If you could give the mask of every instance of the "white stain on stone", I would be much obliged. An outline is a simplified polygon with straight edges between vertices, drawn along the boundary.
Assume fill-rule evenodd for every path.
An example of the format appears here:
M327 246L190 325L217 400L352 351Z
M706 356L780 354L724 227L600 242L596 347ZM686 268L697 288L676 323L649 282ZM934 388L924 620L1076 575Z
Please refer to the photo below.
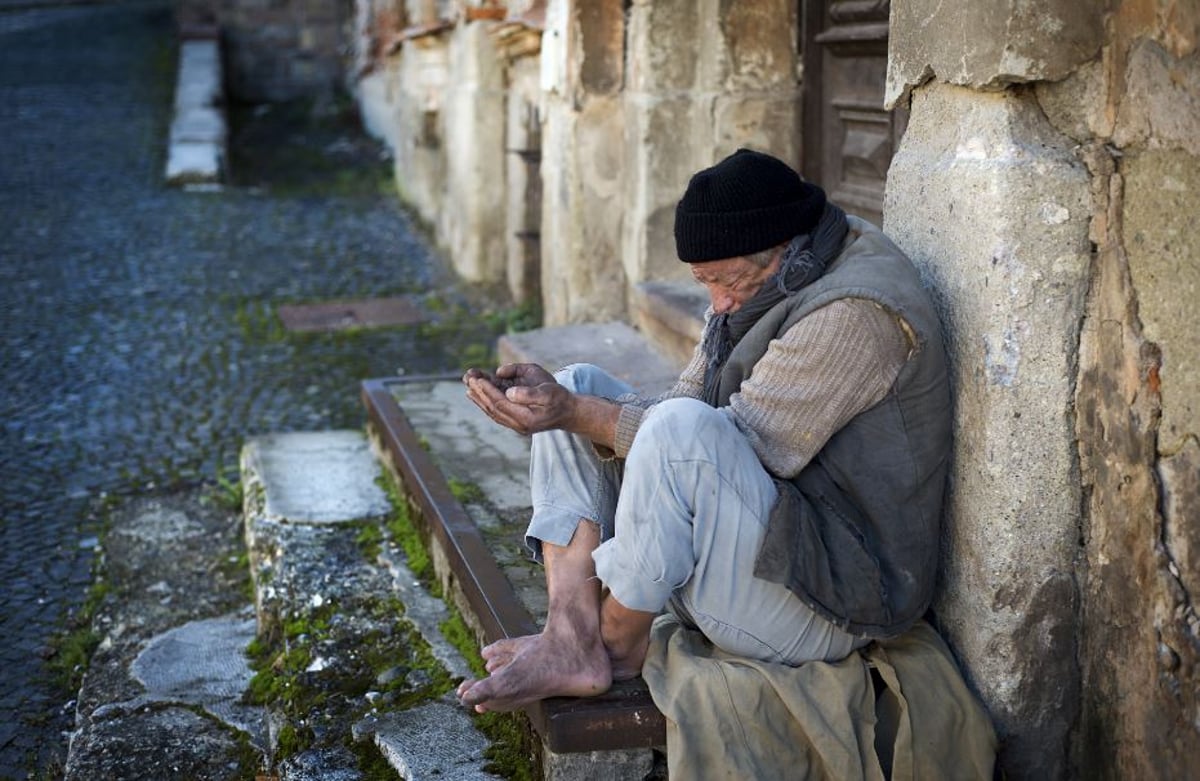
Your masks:
M1038 210L1038 216L1045 224L1052 225L1060 225L1066 222L1070 217L1070 213L1067 208L1059 204L1051 202L1043 202Z

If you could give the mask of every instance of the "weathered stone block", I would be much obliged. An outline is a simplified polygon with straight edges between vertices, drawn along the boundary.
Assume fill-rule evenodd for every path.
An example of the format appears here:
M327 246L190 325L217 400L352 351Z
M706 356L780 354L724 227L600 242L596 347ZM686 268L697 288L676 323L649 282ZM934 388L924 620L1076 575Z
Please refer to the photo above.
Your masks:
M595 322L623 317L625 281L618 258L621 230L625 208L621 166L624 116L619 99L592 97L578 110L565 100L547 99L542 162L543 189L542 284L545 322L548 326L572 322Z
M1058 80L1097 55L1104 40L1104 22L1109 0L1056 0L1040 3L1012 0L993 2L946 3L939 0L906 0L891 4L888 75L885 100L891 108L905 92L931 78L954 84L983 87L1042 80Z
M797 19L799 4L785 0L773 0L748 3L735 0L720 0L720 33L728 59L725 86L730 91L758 91L794 87L796 83L798 54Z
M448 247L450 258L457 272L466 279L477 282L500 282L505 276L505 206L504 201L505 97L503 61L499 58L485 22L457 27L449 42L449 67L443 128L445 135L444 151L447 198L455 207L442 210L437 224L440 243Z
M953 87L930 86L915 93L909 126L891 167L885 204L885 228L931 280L946 329L954 390L955 448L944 541L943 584L936 606L942 626L995 717L1006 747L1001 760L1014 777L1057 777L1065 771L1067 739L1078 703L1074 570L1080 522L1080 501L1069 381L1090 266L1088 174L1072 154L1073 143L1054 132L1030 96L979 93Z
M672 0L668 2L645 0L636 0L630 8L627 40L628 58L627 90L634 92L655 92L688 89L696 85L700 58L704 47L696 44L715 26L705 14L697 13L695 0Z
M1145 339L1156 344L1161 353L1160 377L1163 415L1158 432L1160 448L1173 452L1183 445L1185 438L1200 436L1200 321L1195 304L1200 297L1200 239L1194 229L1196 206L1200 201L1200 160L1184 151L1146 150L1126 154L1121 165L1125 187L1123 225L1130 272L1138 300L1138 313Z
M632 284L651 279L683 279L688 275L686 267L678 261L674 241L674 209L692 174L711 163L711 111L708 104L688 96L659 98L647 95L626 94L625 106L627 119L625 127L626 216L621 257L626 275Z

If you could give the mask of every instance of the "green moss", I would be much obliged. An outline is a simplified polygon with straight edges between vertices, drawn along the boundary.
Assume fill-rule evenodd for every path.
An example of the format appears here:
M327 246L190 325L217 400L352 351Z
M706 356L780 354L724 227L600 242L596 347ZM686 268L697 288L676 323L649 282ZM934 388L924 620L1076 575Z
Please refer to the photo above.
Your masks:
M413 512L407 498L401 494L400 488L390 474L385 472L378 481L387 494L393 509L385 527L391 540L403 550L409 568L425 588L436 596L441 596L441 589L436 577L432 561L420 532L413 521Z
M460 612L453 605L448 605L450 617L439 625L439 629L444 637L464 658L475 675L481 677L487 674L483 660L479 652L479 648L475 634L467 625Z
M74 693L78 691L93 654L103 638L91 628L94 616L111 591L110 582L98 577L91 585L79 610L71 619L68 627L52 640L51 644L54 650L50 665L55 682L66 692Z
M364 521L359 523L359 528L355 539L366 560L375 561L380 552L384 537L383 532L378 524L373 521Z
M281 342L286 338L287 332L270 302L257 299L243 299L238 301L233 316L234 322L247 342L259 344Z
M452 494L459 502L464 504L471 503L478 503L486 500L486 495L480 487L473 483L452 478L448 478L447 482Z
M473 716L475 725L492 743L483 753L488 762L483 769L512 781L533 781L541 776L538 771L540 751L526 717L520 713L489 712Z

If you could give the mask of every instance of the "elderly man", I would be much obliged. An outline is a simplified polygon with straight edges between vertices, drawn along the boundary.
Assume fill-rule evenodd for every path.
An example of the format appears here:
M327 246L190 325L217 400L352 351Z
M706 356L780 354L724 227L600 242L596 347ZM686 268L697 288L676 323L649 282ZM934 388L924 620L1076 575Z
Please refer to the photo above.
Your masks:
M504 365L491 374L473 368L464 377L469 397L496 422L532 437L533 514L526 540L545 567L549 596L547 621L539 635L498 641L483 650L489 677L460 685L459 699L479 711L514 709L546 696L592 696L641 671L653 618L666 609L724 653L788 665L841 659L871 640L901 634L923 616L932 597L950 432L946 371L938 319L912 264L879 230L828 202L823 192L773 156L743 149L693 177L675 211L676 252L711 298L702 341L672 390L660 399L640 400L631 388L589 365L570 366L553 376L537 365Z

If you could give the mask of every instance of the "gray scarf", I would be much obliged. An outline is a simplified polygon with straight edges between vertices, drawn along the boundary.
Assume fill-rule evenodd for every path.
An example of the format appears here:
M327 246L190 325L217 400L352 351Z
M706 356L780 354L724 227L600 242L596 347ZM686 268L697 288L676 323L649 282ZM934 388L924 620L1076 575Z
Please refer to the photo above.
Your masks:
M798 235L791 240L785 249L778 271L766 280L758 292L734 313L713 316L702 345L706 358L703 399L712 406L717 406L721 371L734 348L761 316L786 297L793 294L820 277L828 265L839 253L848 230L845 211L828 201L819 221L811 234Z

